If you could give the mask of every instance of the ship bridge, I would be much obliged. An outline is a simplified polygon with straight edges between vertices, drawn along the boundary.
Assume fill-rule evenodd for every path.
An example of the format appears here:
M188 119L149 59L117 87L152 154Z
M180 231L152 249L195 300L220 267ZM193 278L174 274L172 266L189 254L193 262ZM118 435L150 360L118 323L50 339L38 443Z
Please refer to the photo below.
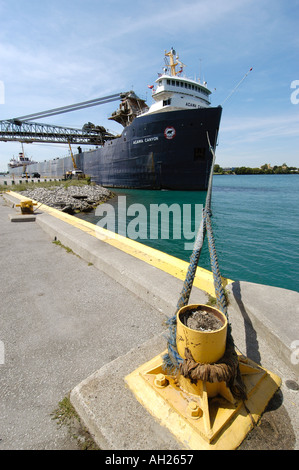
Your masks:
M211 92L207 87L207 83L194 80L182 75L185 65L180 60L174 49L169 52L165 53L165 66L163 69L163 74L160 74L156 82L156 89L151 85L154 102L150 108L148 113L154 113L164 111L169 111L181 109L204 108L209 107L211 104L210 98Z

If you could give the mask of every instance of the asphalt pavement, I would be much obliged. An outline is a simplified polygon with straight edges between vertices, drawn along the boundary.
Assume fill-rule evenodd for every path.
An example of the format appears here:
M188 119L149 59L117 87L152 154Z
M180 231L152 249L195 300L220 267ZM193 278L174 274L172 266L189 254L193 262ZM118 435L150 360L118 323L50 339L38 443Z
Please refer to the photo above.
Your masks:
M164 318L162 314L111 278L79 257L52 243L51 238L34 222L10 222L9 215L16 211L5 205L0 196L0 248L1 270L0 300L1 314L0 340L4 348L4 363L0 364L0 450L66 450L78 448L77 441L70 438L67 428L59 428L56 421L52 419L52 413L75 385L105 364L126 353L135 345L140 345L148 339L161 332Z

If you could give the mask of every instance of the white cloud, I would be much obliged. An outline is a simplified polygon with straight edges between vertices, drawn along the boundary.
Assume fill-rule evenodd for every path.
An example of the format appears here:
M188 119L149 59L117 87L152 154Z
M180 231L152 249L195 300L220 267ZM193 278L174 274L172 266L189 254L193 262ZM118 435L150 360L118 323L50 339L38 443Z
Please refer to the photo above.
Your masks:
M298 136L299 132L299 113L292 115L283 115L279 114L274 116L270 116L260 117L256 116L248 118L244 117L239 117L234 119L226 120L221 126L221 133L224 134L235 135L237 141L240 140L248 142L252 141L256 142L257 140L266 139L270 137Z
M217 150L217 162L223 166L254 166L258 167L265 163L265 162L278 165L287 162L289 166L299 166L298 142L299 114L295 112L288 114L280 114L248 117L240 115L233 118L224 117L220 127L219 142L219 146Z
M194 28L198 31L205 30L215 23L221 21L225 21L225 16L230 14L250 3L255 3L255 0L243 0L242 4L237 0L215 0L212 2L209 0L193 0L184 2L178 1L173 1L170 3L166 1L142 2L144 8L137 15L134 8L130 9L120 18L117 17L117 8L115 11L116 15L113 19L114 27L110 28L108 34L102 34L98 41L108 42L127 35L132 35L141 31L144 35L152 34L156 31L172 32L176 32L179 38L182 31L186 29L189 30ZM137 8L140 2L136 1Z

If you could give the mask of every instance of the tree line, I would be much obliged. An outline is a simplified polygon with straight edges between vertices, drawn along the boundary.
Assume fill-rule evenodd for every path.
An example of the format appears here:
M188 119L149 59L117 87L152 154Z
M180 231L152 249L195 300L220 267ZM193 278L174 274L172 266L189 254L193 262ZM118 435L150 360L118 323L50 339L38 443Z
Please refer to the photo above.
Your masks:
M214 173L219 174L288 174L292 173L299 174L299 169L295 167L289 167L284 163L281 165L274 165L272 168L269 164L265 164L258 168L245 167L245 166L231 168L227 169L228 168L222 168L219 164L215 164L214 169Z

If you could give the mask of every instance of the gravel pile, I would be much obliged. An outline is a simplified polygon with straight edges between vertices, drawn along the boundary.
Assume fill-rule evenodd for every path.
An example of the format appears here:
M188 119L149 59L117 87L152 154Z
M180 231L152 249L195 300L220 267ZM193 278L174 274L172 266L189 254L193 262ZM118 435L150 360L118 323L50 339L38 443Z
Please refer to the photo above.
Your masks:
M55 186L48 188L39 187L19 192L24 196L65 212L72 214L79 212L88 212L101 203L112 197L113 193L107 189L97 185L72 186L66 187L62 186Z

